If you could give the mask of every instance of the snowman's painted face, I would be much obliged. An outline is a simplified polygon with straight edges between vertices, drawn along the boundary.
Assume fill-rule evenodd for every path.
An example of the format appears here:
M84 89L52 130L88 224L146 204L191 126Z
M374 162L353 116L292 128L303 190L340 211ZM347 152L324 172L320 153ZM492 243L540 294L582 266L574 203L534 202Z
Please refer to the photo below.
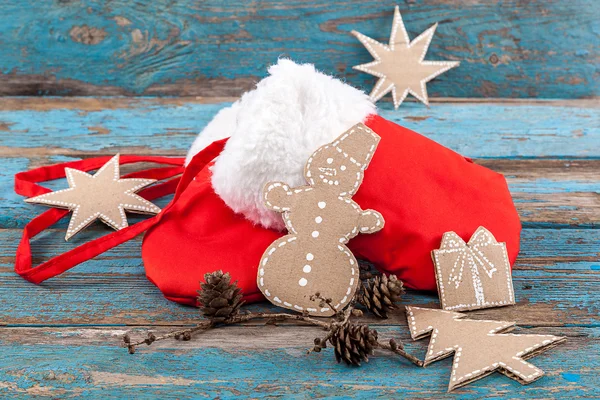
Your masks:
M336 190L340 196L344 196L353 195L356 191L362 181L364 166L358 162L339 147L330 145L321 147L311 157L306 165L305 174L308 183L312 186L330 186L332 190Z

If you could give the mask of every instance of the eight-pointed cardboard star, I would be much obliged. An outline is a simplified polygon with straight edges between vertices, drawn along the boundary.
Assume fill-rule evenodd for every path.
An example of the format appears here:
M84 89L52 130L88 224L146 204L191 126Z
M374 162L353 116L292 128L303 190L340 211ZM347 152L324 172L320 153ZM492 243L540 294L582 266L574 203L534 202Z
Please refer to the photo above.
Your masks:
M119 156L118 153L104 165L93 175L71 168L64 168L69 188L48 193L27 199L26 202L40 204L58 208L66 208L73 212L64 240L68 240L74 235L98 219L116 230L122 229L128 226L125 210L138 213L153 214L160 212L160 208L135 193L144 187L154 183L153 179L120 179Z
M398 6L395 7L393 25L389 45L382 44L356 31L351 31L375 59L373 62L352 67L380 78L370 94L372 101L377 101L391 91L396 110L409 93L428 106L428 99L426 83L446 71L460 64L459 62L451 61L423 61L438 23L428 29L411 42L409 38L400 14Z

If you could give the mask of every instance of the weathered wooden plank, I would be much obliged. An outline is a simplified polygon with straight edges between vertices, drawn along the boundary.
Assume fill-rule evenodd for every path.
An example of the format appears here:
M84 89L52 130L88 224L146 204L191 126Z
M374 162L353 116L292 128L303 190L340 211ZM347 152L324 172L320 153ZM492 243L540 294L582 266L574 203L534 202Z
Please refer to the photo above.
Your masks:
M294 1L186 1L173 2L164 0L143 3L120 0L108 2L84 1L36 2L0 2L0 15L5 16L0 32L0 95L130 95L149 94L172 95L238 95L267 73L265 68L283 54L302 62L313 62L320 70L341 76L354 85L370 89L375 80L372 76L352 71L351 66L372 60L367 52L348 32L355 29L378 40L388 41L395 2L372 0L351 0L342 2ZM598 2L594 0L554 1L473 1L457 3L443 0L399 4L412 39L434 23L440 22L427 59L462 60L461 66L437 79L428 89L432 96L577 98L599 96L600 85L597 79L599 50Z
M165 342L130 357L115 345L126 326L147 325L160 330L195 323L199 311L170 303L144 278L138 240L127 243L39 287L22 280L11 271L20 230L0 229L0 326L0 398L20 398L28 396L107 398L221 396L304 398L309 396L382 398L399 397L441 397L447 385L449 360L420 370L382 354L363 369L356 370L334 365L331 354L325 352L305 358L304 351L319 331L308 327L264 327L258 322L205 335L186 343ZM600 351L598 287L600 283L600 229L524 229L521 254L514 271L517 306L472 312L473 317L515 320L521 325L535 327L530 331L570 336L567 344L537 358L535 362L549 374L543 380L525 388L497 374L460 391L464 397L505 397L517 392L519 397L599 397L596 381ZM95 154L109 154L117 147L128 152L182 155L197 130L193 116L201 108L214 106L213 113L224 104L200 104L205 100L169 99L132 101L127 99L5 100L0 116L26 112L18 118L31 129L24 133L8 124L0 124L0 153L5 172L1 177L0 226L21 227L34 210L10 191L14 171ZM598 227L600 194L598 147L598 105L590 102L554 102L529 105L504 103L473 105L475 110L484 105L496 115L484 117L484 111L470 111L484 121L502 120L504 112L524 119L520 124L532 130L540 148L532 145L523 152L511 153L509 131L501 129L484 139L484 128L478 127L481 146L496 143L501 152L476 155L478 162L505 174L525 225ZM69 244L61 239L65 221L33 242L35 262L109 231L96 226ZM398 336L408 341L404 314L399 310L386 321L366 319L378 328L382 337ZM422 126L429 120L435 135L440 125L462 121L447 110L446 121L435 120L440 114L405 113L397 120ZM584 116L583 130L570 137L564 133L568 125L557 125L558 115L571 115L573 122ZM419 304L437 307L436 295L410 292L402 304ZM460 138L454 137L451 127L440 138L464 147L471 126L467 123ZM66 112L76 123L62 131L60 112ZM410 350L422 355L427 341L406 344ZM551 137L533 128L555 125ZM248 307L252 310L267 310L275 308L262 304ZM543 155L560 159L521 159ZM84 128L96 133L79 135L76 130ZM36 147L24 142L24 137L38 141ZM170 120L185 121L181 125L162 124ZM116 129L107 132L106 124L112 120ZM541 111L550 113L553 121L547 122ZM564 107L577 108L577 114L569 114ZM550 147L542 147L543 138L554 144ZM52 124L47 126L45 117L52 113ZM522 130L522 142L527 142L527 131ZM104 144L93 135L104 136ZM211 117L206 112L203 124ZM473 153L481 150L468 147Z
M23 280L12 272L13 257L19 234L19 230L0 230L0 325L113 325L171 325L194 323L198 317L197 309L179 306L163 299L160 293L144 276L138 241L129 242L77 267L64 275L37 286ZM592 229L576 230L527 229L523 231L521 255L515 267L514 281L518 306L479 311L473 314L483 317L514 320L524 325L541 326L598 325L600 313L597 290L600 280L600 254L597 247L600 242L600 230ZM34 242L33 250L38 262L50 255L65 251L73 245L64 242L61 235L55 230L45 234ZM435 294L409 292L402 304L419 304L434 307L439 303ZM398 312L391 317L396 322L404 318L402 313ZM273 308L260 304L256 309ZM98 232L85 232L81 235L94 235Z
M195 334L192 341L179 341L172 339L157 341L150 347L140 346L138 352L155 352L159 350L181 350L215 348L213 349L257 350L261 351L274 349L301 348L307 349L312 348L314 337L322 336L324 331L320 328L308 325L286 323L268 324L262 322L249 325L232 325L219 327L214 330ZM95 327L80 326L82 327L1 327L2 337L1 345L25 345L29 346L42 345L69 346L108 346L121 347L123 334L128 333L132 339L144 339L149 331L159 336L178 328L162 326L114 327L107 326ZM561 327L548 326L530 327L517 326L511 333L550 334L569 338L563 348L568 349L576 348L583 341L593 342L600 341L600 327L565 326ZM425 348L426 341L413 341L408 330L406 316L395 323L388 322L381 323L374 327L378 332L379 338L383 341L393 338L409 346L415 347L415 354L421 355L421 350ZM362 321L362 318L351 317L353 321ZM471 319L480 319L469 314Z
M9 157L60 155L80 155L112 154L118 151L145 154L184 155L197 134L227 102L207 103L207 99L142 99L135 101L124 99L23 99L7 98L0 100L0 156ZM558 157L600 157L600 101L498 102L466 102L436 103L430 109L411 102L396 112L385 105L379 110L382 116L418 132L460 153L473 158Z
M453 398L457 395L468 398L517 396L539 398L594 398L599 396L597 380L600 345L598 328L533 329L528 332L570 335L567 343L536 357L533 362L546 372L546 376L530 385L523 386L497 373L458 390L452 395L446 394L450 365L449 359L421 369L380 351L359 369L335 364L330 348L318 354L305 355L313 337L322 334L314 328L269 327L229 327L218 332L201 335L189 342L167 342L142 349L132 357L116 346L122 330L114 329L93 330L89 329L1 329L0 392L4 398L34 395L61 397L82 396L88 398L186 398L190 397L313 398L317 397L354 398ZM407 339L405 326L378 327L381 337L401 336ZM420 356L424 355L427 339L417 342L407 341L407 348Z
M45 164L98 154L127 153L183 155L199 129L221 108L229 103L206 103L206 99L142 99L138 101L127 99L26 99L8 98L0 102L0 154L6 157L0 179L3 188L1 208L10 208L0 214L0 227L21 227L29 217L32 209L10 190L13 173ZM428 110L410 104L404 113L383 109L384 116L423 133L433 139L471 157L598 157L600 153L600 115L597 102L573 101L569 102L441 103ZM550 221L563 226L573 225L592 226L598 223L600 201L597 174L600 169L597 160L529 161L476 160L506 174L524 222L544 226Z
M600 173L600 160L573 160L569 159L553 160L529 160L477 159L475 161L505 174L518 211L526 227L567 227L572 226L595 227L600 225L600 179L597 178ZM22 227L31 219L32 215L43 212L46 208L42 206L34 206L23 202L23 198L12 191L13 175L17 172L37 166L75 159L71 157L49 156L38 157L32 156L28 158L15 157L3 159L5 169L0 170L0 198L4 200L0 204L0 227L9 228ZM62 180L46 184L49 188L58 189L66 187L66 183ZM168 197L157 201L158 206L163 206L167 203ZM68 218L59 223L61 227L68 223ZM132 217L132 221L139 221L139 217Z

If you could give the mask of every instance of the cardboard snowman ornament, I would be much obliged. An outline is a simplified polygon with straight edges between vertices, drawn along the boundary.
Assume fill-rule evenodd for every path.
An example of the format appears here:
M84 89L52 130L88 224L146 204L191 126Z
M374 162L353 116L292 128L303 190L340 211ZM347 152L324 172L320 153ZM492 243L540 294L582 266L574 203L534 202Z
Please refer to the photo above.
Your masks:
M289 234L274 241L265 251L260 262L257 278L258 287L268 300L276 305L316 316L329 316L342 309L351 301L359 281L359 270L357 261L345 243L360 233L375 233L383 228L384 220L379 212L372 210L363 210L351 198L357 191L363 179L364 173L379 142L379 136L363 124L357 124L344 133L333 142L322 146L314 152L305 165L304 175L309 185L293 188L282 182L269 182L264 189L264 200L267 208L281 213ZM318 293L323 297L332 299L331 304L324 306L312 296Z

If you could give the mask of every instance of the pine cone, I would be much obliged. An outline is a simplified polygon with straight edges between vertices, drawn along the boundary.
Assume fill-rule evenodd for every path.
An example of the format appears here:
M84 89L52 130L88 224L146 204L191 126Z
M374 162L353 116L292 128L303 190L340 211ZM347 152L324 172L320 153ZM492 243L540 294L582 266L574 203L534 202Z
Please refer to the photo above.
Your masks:
M358 297L359 302L378 317L388 319L388 312L395 309L395 303L399 301L404 292L403 283L394 275L387 276L384 274L374 278L368 279L362 291Z
M377 344L377 331L369 329L368 325L356 325L351 323L342 326L334 333L330 340L334 348L335 356L338 363L342 361L349 365L360 366L362 361L368 362L368 356L372 354Z
M229 318L237 314L241 305L243 304L241 289L237 285L237 281L231 283L231 278L229 273L224 273L220 270L212 273L208 273L204 275L205 282L200 284L201 288L198 292L198 300L201 306L204 316L214 319L219 319L221 320Z
M373 264L365 260L359 259L358 258L359 272L359 276L362 281L373 278L375 275L379 275L379 274L376 270Z

